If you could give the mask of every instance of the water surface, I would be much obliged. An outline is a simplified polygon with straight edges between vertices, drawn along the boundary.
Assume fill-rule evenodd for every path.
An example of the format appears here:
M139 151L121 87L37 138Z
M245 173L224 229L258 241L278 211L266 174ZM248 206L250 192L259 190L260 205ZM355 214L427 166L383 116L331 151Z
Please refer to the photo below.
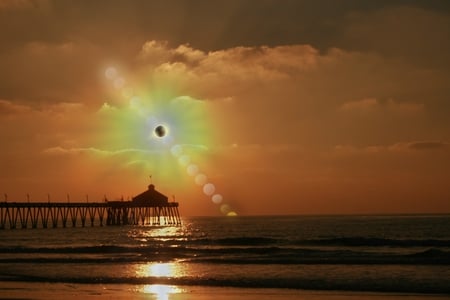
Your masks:
M242 288L262 288L327 291L334 290L354 292L358 291L403 293L450 294L450 215L434 215L430 216L295 216L273 217L212 217L184 218L182 227L106 226L102 227L0 230L0 294L7 294L9 283L21 283L71 284L75 286L124 284L134 286L163 286L170 287L166 294L177 293L177 287L192 286Z

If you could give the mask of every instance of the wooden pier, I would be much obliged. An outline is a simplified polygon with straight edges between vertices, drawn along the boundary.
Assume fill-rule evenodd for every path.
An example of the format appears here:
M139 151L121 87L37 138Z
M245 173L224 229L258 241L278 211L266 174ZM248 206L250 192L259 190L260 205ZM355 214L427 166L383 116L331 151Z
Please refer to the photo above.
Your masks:
M168 202L168 198L155 190L153 185L150 185L148 190L133 198L133 201L111 201L87 203L70 203L30 202L26 203L14 202L0 202L0 229L33 228L80 227L90 226L133 225L168 226L177 226L181 225L181 218L178 209L179 204L176 202Z

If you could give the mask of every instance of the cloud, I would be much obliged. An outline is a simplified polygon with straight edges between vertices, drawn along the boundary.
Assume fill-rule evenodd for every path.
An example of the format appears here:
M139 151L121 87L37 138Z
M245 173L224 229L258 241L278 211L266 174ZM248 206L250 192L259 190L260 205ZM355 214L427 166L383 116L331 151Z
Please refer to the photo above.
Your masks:
M408 114L413 114L421 112L424 110L424 104L420 103L408 102L401 102L390 99L386 101L381 101L375 98L365 98L360 100L345 102L340 106L339 110L345 112L372 112L376 111L383 110L387 112L392 112Z
M420 141L400 142L387 145L358 146L350 145L338 145L334 146L333 151L336 153L349 155L366 153L364 154L390 153L408 152L417 151L450 150L450 142L436 141L431 140L429 141Z
M207 52L194 48L187 44L171 48L169 43L151 40L145 43L138 56L141 78L151 78L156 85L163 83L176 88L186 94L193 94L202 99L218 99L231 98L241 102L243 97L256 99L255 95L265 93L274 99L277 93L284 95L276 101L284 104L295 99L296 105L303 104L303 111L307 111L311 106L322 107L339 105L342 110L348 111L381 109L403 113L417 113L425 108L424 100L420 96L424 89L431 90L445 89L448 84L442 80L442 74L419 68L404 61L388 58L376 53L351 51L341 48L331 48L325 51L321 51L309 44L274 46L237 47ZM350 97L356 99L343 104L341 100ZM427 97L426 102L433 101L434 97Z
M66 119L70 118L75 114L81 114L85 112L85 105L81 103L71 102L65 102L44 104L39 107L34 107L27 105L19 104L9 100L0 100L0 115L13 116L22 116L26 118L40 118L45 117L62 119Z
M149 150L139 149L126 149L114 150L114 151L98 149L93 147L81 148L76 147L74 148L66 148L57 146L55 147L47 148L41 153L48 155L78 155L85 154L105 156L115 156L127 154L149 154L153 152Z
M149 64L156 65L164 63L182 63L188 66L200 69L206 71L217 72L224 69L226 73L242 72L244 67L250 69L250 71L262 68L268 70L280 69L286 72L293 69L310 69L316 65L319 51L310 45L293 45L270 47L266 46L250 47L239 46L222 50L206 52L193 48L188 44L182 44L175 48L170 48L168 41L160 41L153 40L145 42L138 56L139 61Z
M199 85L220 86L220 82L228 84L235 83L242 86L245 82L275 81L288 79L293 73L310 70L315 68L320 57L318 50L308 45L298 45L269 47L265 46L255 47L237 47L221 50L206 52L193 48L186 43L175 48L169 48L168 42L152 41L147 41L138 56L140 62L148 65L147 69L152 69L157 75L178 74L180 78L188 79L190 85L199 86Z
M13 103L12 101L0 99L0 115L12 115L26 113L31 111L32 110L29 106Z
M320 51L309 44L299 45L236 47L206 52L186 44L171 47L169 42L153 40L145 42L137 56L138 62L128 72L127 83L138 92L148 87L148 91L168 89L173 94L167 99L176 99L171 102L179 108L188 103L204 105L214 123L212 130L225 129L215 134L223 144L288 144L294 141L299 144L328 147L337 144L346 144L356 137L364 144L379 144L403 139L406 131L411 131L410 126L411 117L419 116L434 101L434 97L423 98L424 90L433 89L426 82L440 85L434 74L426 74L403 62L399 63L376 54L348 51L344 49L332 48L327 51ZM69 117L74 113L87 115L91 103L105 103L99 112L118 112L124 105L115 105L115 97L83 97L77 100L63 97L56 97L46 102L46 112ZM26 52L33 56L48 58L49 53L59 53L65 60L80 56L87 47L84 43L68 42L53 45L38 42L26 44ZM371 112L375 117L369 121L359 118L348 118L349 114L362 114L365 118ZM73 82L83 90L89 90L92 84ZM75 85L69 89L58 85L57 89L66 90L67 96ZM89 117L91 122L96 122L97 114ZM214 100L210 104L196 99ZM91 143L81 142L77 145L96 145ZM138 95L145 98L147 90ZM343 103L342 99L357 99ZM383 118L389 113L389 119Z
M56 117L66 119L73 117L74 114L78 115L86 113L86 107L83 103L73 102L61 102L53 104L49 104L39 110L41 112L52 117Z
M174 105L195 105L202 104L202 101L198 99L194 98L190 96L185 95L183 96L178 96L171 100L171 104Z
M409 113L413 114L421 112L424 110L425 106L423 103L403 102L394 101L393 99L389 99L386 105L388 110L401 113Z
M166 41L151 40L144 43L140 52L138 55L138 59L143 62L150 64L156 65L166 63L173 63L180 62L189 65L195 65L207 57L207 54L203 51L196 49L192 48L189 44L184 44L180 45L176 48L170 48L168 42Z
M3 0L1 1L0 2L0 10L20 10L37 8L45 6L49 4L49 1L45 0L36 1L34 0Z
M349 13L343 24L340 44L345 44L348 49L357 49L360 51L375 51L387 57L396 57L402 60L407 60L421 66L431 66L440 68L449 66L450 58L448 54L450 50L450 43L448 37L450 34L450 19L448 10L435 11L418 7L411 5L396 6L394 5L371 11Z
M438 141L418 141L416 142L412 142L407 145L409 149L421 151L434 150L444 149L448 149L450 145L450 143Z
M347 102L343 104L340 108L340 110L345 111L369 111L375 109L380 106L376 98L367 98L360 100Z
M365 143L381 144L389 141L400 140L411 131L411 120L415 119L417 126L438 106L445 110L450 108L435 95L428 95L429 91L442 91L448 87L442 79L442 74L431 72L404 61L385 57L377 53L351 51L337 48L321 51L309 44L299 45L238 47L206 52L184 45L182 51L177 51L181 46L171 48L169 44L149 41L145 51L141 53L142 68L151 74L142 78L150 78L156 82L168 82L183 94L194 95L198 98L212 100L217 107L216 120L235 135L224 143L240 142L271 143L283 143L296 137L299 142L332 145L356 138ZM226 104L218 99L228 99L234 99ZM176 56L175 52L182 52L186 57ZM188 59L190 52L194 58ZM371 117L362 121L361 117ZM303 137L308 137L311 141L306 141ZM422 123L423 129L428 125ZM232 116L233 122L228 122Z
M99 98L97 93L100 85L94 83L98 81L99 63L101 55L97 46L83 41L69 41L55 42L29 41L16 47L10 51L0 51L0 68L5 71L0 73L0 79L2 86L0 97L20 99L24 102L41 102L45 103L70 102L78 102Z
M393 145L377 145L365 146L343 145L337 145L333 147L333 151L332 152L339 155L347 155L351 156L363 154L371 155L376 154L388 152L393 150L394 148L398 150L397 146L399 145L397 144Z

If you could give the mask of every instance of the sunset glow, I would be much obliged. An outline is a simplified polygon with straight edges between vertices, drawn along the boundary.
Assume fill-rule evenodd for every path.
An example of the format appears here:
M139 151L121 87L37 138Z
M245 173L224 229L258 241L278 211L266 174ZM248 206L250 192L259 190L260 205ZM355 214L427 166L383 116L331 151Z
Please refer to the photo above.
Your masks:
M129 199L146 189L150 176L158 190L179 202L183 215L351 214L356 213L433 213L450 212L448 181L450 177L450 107L448 103L450 81L449 6L443 2L397 1L371 3L364 1L348 4L293 1L280 5L276 2L208 2L188 3L177 1L161 5L144 1L131 5L124 2L108 4L108 9L95 2L5 0L0 3L0 66L3 71L0 77L0 191L8 201L64 201L69 194L71 201L100 201L104 199ZM213 18L210 11L222 12Z
M142 145L134 139L140 140L144 139L139 133L144 126L144 131L150 132L148 138L149 142L148 149L155 149L161 155L166 155L170 149L171 153L178 162L181 168L186 168L187 175L195 176L195 183L200 186L206 196L211 197L216 190L215 185L208 180L206 175L199 173L199 167L191 162L191 155L198 162L202 162L201 152L207 151L212 146L207 137L213 135L213 124L208 122L205 104L188 96L181 96L171 99L146 93L146 97L142 98L132 92L133 89L125 85L125 81L114 67L110 67L105 70L105 77L112 82L114 87L122 91L121 95L129 102L129 106L124 108L120 106L112 108L108 105L106 109L112 110L118 115L118 119L112 119L113 126L120 126L114 128L112 137L121 141L118 147L124 147L135 144L134 149L142 149ZM163 178L168 181L175 176L175 172L168 171ZM228 216L235 216L236 212L230 210L225 212L221 209L222 213ZM164 166L168 166L171 162L164 160ZM219 202L216 195L216 204L222 202L222 197ZM117 84L116 78L120 78L120 85ZM124 141L122 137L131 137ZM106 145L105 148L111 148L111 145ZM177 141L184 141L183 145Z

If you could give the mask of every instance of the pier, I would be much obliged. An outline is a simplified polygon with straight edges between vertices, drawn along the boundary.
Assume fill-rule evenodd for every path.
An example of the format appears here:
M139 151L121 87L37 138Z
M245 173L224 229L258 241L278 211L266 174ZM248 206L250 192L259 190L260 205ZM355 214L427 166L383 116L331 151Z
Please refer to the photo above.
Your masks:
M155 190L154 185L150 184L148 190L135 197L130 201L110 201L86 203L40 202L0 202L0 229L33 228L43 228L101 226L127 225L160 226L181 226L181 218L178 209L179 204L176 202L169 202L167 197Z

